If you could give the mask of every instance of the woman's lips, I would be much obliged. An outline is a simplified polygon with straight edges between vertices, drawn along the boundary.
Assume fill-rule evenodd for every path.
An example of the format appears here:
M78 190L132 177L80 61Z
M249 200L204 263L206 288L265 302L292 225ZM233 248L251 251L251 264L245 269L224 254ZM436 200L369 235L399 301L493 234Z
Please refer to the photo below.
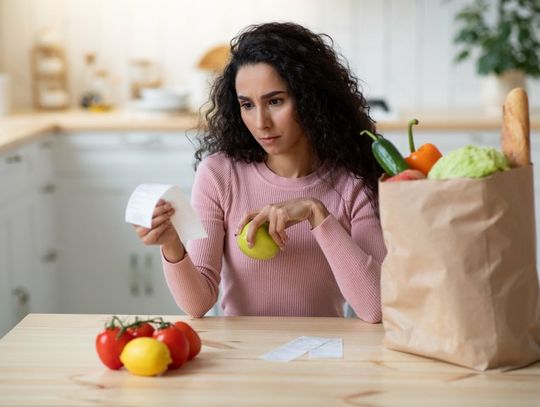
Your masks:
M261 143L265 144L266 145L270 145L276 142L279 137L280 136L270 136L266 137L262 137L259 139Z

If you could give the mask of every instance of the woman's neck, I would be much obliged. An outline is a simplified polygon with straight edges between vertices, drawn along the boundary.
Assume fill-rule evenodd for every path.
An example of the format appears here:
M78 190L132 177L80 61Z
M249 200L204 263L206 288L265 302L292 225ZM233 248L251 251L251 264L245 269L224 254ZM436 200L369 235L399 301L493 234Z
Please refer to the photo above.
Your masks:
M299 178L308 175L317 169L321 165L315 154L311 153L307 153L305 154L291 154L287 155L283 154L279 155L268 155L265 161L268 168L277 175L287 178Z

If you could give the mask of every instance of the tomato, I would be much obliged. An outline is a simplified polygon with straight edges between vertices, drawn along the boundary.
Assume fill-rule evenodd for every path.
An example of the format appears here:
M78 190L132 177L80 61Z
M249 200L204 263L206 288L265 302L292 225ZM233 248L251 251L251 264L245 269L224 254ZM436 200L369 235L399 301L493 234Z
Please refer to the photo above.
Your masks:
M188 324L182 321L178 321L174 323L175 327L184 332L189 342L190 352L188 360L192 360L201 350L201 340L199 336L195 330Z
M170 369L176 369L183 365L188 359L190 350L189 349L189 343L185 334L173 325L171 325L165 328L158 329L154 332L153 337L166 344L169 349L172 362L168 367Z
M121 336L117 339L116 337L120 330L120 327L107 328L96 336L96 349L100 359L104 365L111 369L119 369L124 365L120 360L120 355L124 347L130 340L134 338L129 332L123 332Z
M128 328L127 329L126 331L132 335L134 337L152 337L155 330L153 326L149 323L147 322L143 322L141 323Z

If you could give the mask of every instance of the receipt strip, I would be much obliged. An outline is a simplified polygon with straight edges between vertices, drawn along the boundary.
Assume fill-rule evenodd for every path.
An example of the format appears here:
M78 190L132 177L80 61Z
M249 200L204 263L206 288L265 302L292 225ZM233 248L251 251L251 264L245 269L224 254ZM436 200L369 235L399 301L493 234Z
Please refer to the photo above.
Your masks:
M300 357L306 353L310 352L310 358L322 358L329 357L334 358L343 356L335 356L340 352L342 353L342 342L341 338L337 339L305 336L301 336L258 357L261 359L269 361L282 362L289 362ZM312 353L320 347L328 343L332 343L330 347L324 348L320 351L316 352L312 355Z

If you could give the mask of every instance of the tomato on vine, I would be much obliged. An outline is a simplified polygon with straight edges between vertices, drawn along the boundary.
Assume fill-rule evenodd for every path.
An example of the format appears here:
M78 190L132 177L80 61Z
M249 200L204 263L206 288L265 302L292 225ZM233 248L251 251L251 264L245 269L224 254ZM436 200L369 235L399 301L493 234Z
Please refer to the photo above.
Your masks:
M135 322L129 325L129 327L125 330L129 333L134 337L152 337L155 330L153 326L148 322L139 320L136 318Z
M162 317L157 317L150 319L140 319L135 316L135 321L128 324L121 321L117 316L113 316L106 325L104 330L97 335L95 344L98 355L103 364L111 369L119 369L124 365L123 361L129 360L130 366L125 366L131 373L152 375L161 373L163 362L167 369L176 369L182 366L185 362L194 358L201 351L201 341L196 331L187 323L180 321L173 323L164 321ZM137 346L134 344L122 359L123 350L130 348L126 345L137 338ZM162 351L163 346L156 346L157 341L165 345L169 354ZM154 360L149 350L153 350L158 357ZM151 338L152 340L140 341L141 338ZM165 359L165 354L169 355ZM156 367L152 364L156 362Z
M199 353L201 349L201 340L198 334L190 325L182 321L178 321L174 323L175 327L183 332L186 336L189 342L190 351L189 355L188 360L192 360Z
M188 360L190 349L188 340L185 334L170 323L164 323L154 331L153 337L166 344L169 349L172 360L168 367L170 370L179 368L181 366Z
M96 350L101 361L104 365L113 370L120 369L123 365L120 359L120 354L127 343L134 338L130 333L126 332L121 322L117 317L113 317L112 321L106 325L105 329L97 335L95 343ZM119 322L120 326L115 326L115 321Z

